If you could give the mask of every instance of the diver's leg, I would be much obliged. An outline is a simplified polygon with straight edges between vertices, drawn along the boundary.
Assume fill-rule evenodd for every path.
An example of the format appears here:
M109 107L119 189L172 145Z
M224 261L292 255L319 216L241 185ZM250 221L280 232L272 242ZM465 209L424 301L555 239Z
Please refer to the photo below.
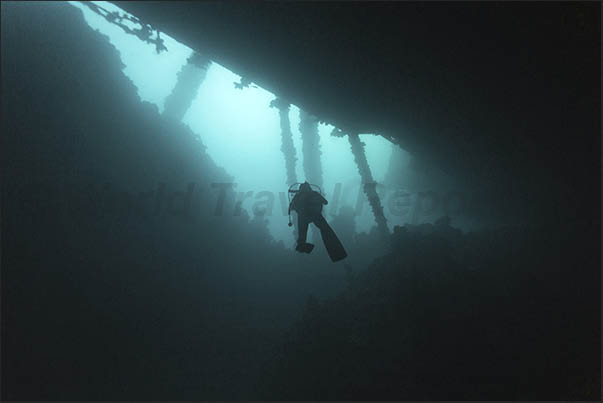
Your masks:
M344 259L347 255L346 251L338 238L335 233L326 220L322 215L318 216L314 216L312 220L317 227L319 228L323 242L332 261L335 262Z
M328 223L325 218L321 215L320 215L313 217L312 221L318 228L321 232L331 229Z
M309 223L309 221L304 217L300 214L298 214L298 245L301 244L306 243L307 232Z

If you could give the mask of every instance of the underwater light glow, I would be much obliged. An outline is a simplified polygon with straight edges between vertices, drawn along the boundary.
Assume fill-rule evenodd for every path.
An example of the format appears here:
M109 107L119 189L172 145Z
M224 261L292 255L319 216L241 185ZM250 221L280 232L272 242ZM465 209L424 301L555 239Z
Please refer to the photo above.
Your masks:
M213 61L193 103L183 118L183 122L199 135L211 158L235 178L237 192L253 191L254 195L266 190L277 194L287 190L285 162L281 149L281 132L278 109L269 107L275 95L255 85L238 90L233 83L240 81L241 77ZM168 51L157 54L154 46L143 42L134 36L125 33L118 27L108 22L78 2L68 2L82 10L86 22L93 28L106 35L119 52L125 67L123 71L136 85L141 100L155 103L161 113L165 100L176 84L177 74L192 53L191 49L162 33ZM356 207L359 197L365 201L362 214L356 218L357 232L367 231L376 224L367 200L361 189L361 181L347 137L330 136L333 126L319 123L319 132L324 194L333 204L326 207L324 214L328 221L343 206ZM360 138L365 144L366 157L375 180L379 182L384 181L392 151L390 142L380 136L361 134ZM295 172L299 181L305 180L304 176L301 134L299 130L300 109L292 104L289 111L290 126L297 157ZM291 229L287 227L287 217L282 216L277 196L272 215L267 217L270 232L276 240L282 240L289 246L292 241ZM93 2L110 11L124 12L110 2ZM252 206L256 200L253 196L243 202L243 208L252 216ZM332 200L336 184L341 184L341 197L337 200Z

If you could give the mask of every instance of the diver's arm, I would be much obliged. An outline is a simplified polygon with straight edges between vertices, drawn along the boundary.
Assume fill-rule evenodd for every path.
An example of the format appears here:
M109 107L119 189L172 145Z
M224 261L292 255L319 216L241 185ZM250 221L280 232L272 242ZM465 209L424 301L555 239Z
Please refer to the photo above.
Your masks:
M328 202L321 194L317 193L320 198L322 204L327 205L328 203Z

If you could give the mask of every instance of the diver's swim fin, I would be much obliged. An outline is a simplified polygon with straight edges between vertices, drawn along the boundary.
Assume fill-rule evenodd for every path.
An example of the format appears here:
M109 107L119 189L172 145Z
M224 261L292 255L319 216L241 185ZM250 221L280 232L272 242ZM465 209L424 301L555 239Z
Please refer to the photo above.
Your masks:
M344 248L342 244L335 233L329 225L327 224L325 229L321 231L321 235L326 249L332 261L335 262L345 259L347 257L347 253Z
M304 253L311 253L314 247L314 244L308 243L300 243L302 244L298 244L296 248L296 251Z

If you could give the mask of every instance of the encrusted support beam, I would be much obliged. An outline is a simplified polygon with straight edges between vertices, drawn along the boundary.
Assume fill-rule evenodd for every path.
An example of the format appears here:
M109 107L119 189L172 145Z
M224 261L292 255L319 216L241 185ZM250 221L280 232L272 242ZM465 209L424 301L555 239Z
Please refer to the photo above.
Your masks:
M211 62L208 58L194 51L178 73L176 84L170 95L166 98L164 108L164 115L179 121L182 119L190 107L196 96L200 87L204 80Z
M282 99L278 98L270 102L270 107L275 107L279 110L281 131L282 141L281 150L284 156L286 165L287 183L289 185L297 182L296 169L295 170L297 160L295 147L294 146L289 117L290 104Z
M322 177L322 170L320 144L320 140L318 130L318 119L314 116L309 114L303 110L300 110L300 120L299 127L302 137L303 163L304 173L307 181L322 187L323 178Z
M389 239L389 231L381 202L378 194L376 190L376 183L373 178L366 156L364 148L364 143L360 141L358 134L348 134L348 138L351 146L352 152L362 180L363 188L371 207L378 229L384 240Z
M289 114L290 104L279 97L270 102L270 108L277 108L279 111L282 143L281 146L281 150L285 159L287 181L287 185L289 186L297 182L296 168L296 160L297 162L296 152L293 141L292 131L291 133ZM297 220L293 219L293 238L297 241Z

